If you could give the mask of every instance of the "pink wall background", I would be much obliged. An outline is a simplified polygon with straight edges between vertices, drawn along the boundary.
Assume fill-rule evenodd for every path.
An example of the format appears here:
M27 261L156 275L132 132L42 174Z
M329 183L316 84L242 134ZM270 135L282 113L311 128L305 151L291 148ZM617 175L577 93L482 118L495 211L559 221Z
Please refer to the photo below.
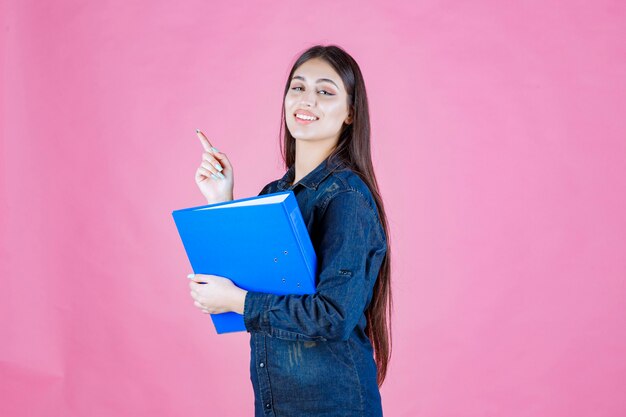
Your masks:
M209 318L193 305L186 276L191 270L171 217L171 210L205 203L193 180L203 150L193 131L199 126L235 164L235 198L256 195L264 184L283 175L278 146L281 95L288 69L299 52L316 43L341 45L357 59L364 74L370 100L375 164L391 222L395 304L393 357L387 381L381 390L385 416L626 416L626 143L626 7L620 1L406 2L321 1L301 4L290 2L104 2L5 0L0 4L1 37L0 168L0 416L252 416L253 397L248 370L248 334L216 335Z

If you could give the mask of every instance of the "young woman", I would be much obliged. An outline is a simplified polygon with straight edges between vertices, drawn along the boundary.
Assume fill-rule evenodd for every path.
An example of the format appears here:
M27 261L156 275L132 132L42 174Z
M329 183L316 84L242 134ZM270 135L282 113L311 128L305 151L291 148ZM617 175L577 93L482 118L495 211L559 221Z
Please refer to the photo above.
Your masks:
M317 293L302 295L278 295L242 290L226 277L200 274L191 275L191 293L197 307L206 313L236 312L243 314L251 349L250 376L255 397L255 416L383 416L379 388L384 381L391 352L391 330L389 325L392 307L387 222L372 163L370 151L370 128L367 97L362 73L352 57L339 47L318 45L308 49L297 59L290 72L283 95L283 142L281 148L287 171L282 178L265 185L259 195L289 190L294 192L318 257ZM196 173L196 182L209 204L233 199L233 168L227 156L213 147L205 136L197 131L205 151L202 162Z

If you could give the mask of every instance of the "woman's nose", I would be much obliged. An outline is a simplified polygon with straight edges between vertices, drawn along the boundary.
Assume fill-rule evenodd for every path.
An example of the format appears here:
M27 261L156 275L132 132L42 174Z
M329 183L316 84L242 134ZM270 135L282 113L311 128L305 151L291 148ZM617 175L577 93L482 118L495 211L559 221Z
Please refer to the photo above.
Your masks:
M301 97L301 104L304 105L311 107L315 106L315 100L316 98L315 91L305 91L305 92Z

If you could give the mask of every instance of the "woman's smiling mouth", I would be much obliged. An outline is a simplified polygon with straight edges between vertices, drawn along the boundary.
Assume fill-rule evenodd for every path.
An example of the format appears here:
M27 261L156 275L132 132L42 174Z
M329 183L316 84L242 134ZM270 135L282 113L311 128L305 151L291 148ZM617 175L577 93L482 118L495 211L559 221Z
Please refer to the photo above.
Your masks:
M306 125L311 123L319 119L319 118L310 112L301 110L298 110L294 115L295 118L298 123Z

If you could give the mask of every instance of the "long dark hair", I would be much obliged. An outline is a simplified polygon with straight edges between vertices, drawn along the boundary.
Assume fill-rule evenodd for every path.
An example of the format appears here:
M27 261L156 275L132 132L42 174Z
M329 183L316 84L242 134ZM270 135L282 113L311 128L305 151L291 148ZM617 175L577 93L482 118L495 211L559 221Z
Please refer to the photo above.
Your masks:
M392 340L391 326L392 298L390 282L390 257L388 224L382 200L373 167L370 148L370 125L368 103L364 81L359 67L355 60L340 47L333 45L326 46L316 45L304 51L295 61L287 79L283 96L281 128L281 152L287 169L295 163L295 139L290 133L286 125L284 106L284 99L289 90L290 83L296 69L305 62L314 58L321 58L331 65L341 77L348 94L348 105L352 110L352 123L343 125L336 148L332 152L329 158L339 157L354 172L359 175L369 188L375 200L388 245L386 255L382 263L374 288L372 301L365 312L367 321L366 333L372 342L377 370L377 381L379 388L384 381L391 356Z

